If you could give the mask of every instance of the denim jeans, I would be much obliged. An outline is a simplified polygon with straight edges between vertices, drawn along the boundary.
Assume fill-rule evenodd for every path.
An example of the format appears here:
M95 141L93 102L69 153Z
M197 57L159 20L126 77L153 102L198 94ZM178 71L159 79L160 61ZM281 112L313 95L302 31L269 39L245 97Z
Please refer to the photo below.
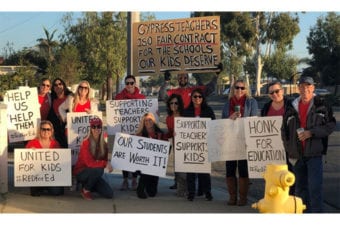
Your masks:
M96 192L102 196L106 198L112 198L113 196L113 191L110 185L106 183L106 182L102 177L104 170L103 168L86 168L76 175L77 180L83 185L83 188L92 192Z
M323 210L323 191L322 187L323 181L323 167L322 156L317 157L304 157L298 160L293 168L296 179L295 186L295 192L296 196L302 198L303 204L307 205L306 206L306 211L304 212L311 213L321 213Z

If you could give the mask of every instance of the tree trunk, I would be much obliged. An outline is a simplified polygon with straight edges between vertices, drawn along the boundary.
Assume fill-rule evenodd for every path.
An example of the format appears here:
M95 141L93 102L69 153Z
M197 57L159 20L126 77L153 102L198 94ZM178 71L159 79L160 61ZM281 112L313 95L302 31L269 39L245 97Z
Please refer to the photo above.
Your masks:
M112 94L113 92L112 87L113 85L112 72L108 72L107 77L107 100L112 100Z

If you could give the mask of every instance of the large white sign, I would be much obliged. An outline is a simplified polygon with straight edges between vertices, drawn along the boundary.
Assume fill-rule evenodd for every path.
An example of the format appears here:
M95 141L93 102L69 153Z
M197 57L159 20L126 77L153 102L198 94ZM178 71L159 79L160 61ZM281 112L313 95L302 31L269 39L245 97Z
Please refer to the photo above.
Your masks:
M14 149L14 186L18 187L33 186L71 186L71 153L70 149Z
M242 118L234 120L226 119L212 120L208 122L208 149L209 161L212 162L218 161L241 160L246 159L246 146L245 139L244 122Z
M245 118L244 123L246 141L247 149L247 156L249 176L251 178L263 178L263 174L265 171L267 164L286 164L286 155L284 147L282 141L281 134L282 116L275 116L273 117L251 117Z
M98 111L98 112L91 114L89 114L85 112L77 112L67 113L67 127L68 133L67 131L68 139L68 146L71 150L72 156L72 165L75 165L76 161L77 161L79 152L80 150L80 146L84 138L89 134L90 130L90 126L89 122L91 118L100 117L98 118L102 119L102 112Z
M11 90L7 91L4 97L4 101L7 106L8 131L9 141L10 143L30 140L36 137L37 127L40 121L40 109L38 99L37 88L31 88L25 87L15 90Z
M208 118L198 118L180 117L176 117L175 120L175 140L174 144L175 156L175 172L211 173L211 164L208 160L207 132L207 124L212 119Z
M108 134L113 136L116 132L120 132L130 134L135 134L139 124L141 118L145 113L152 112L155 117L158 123L158 99L132 99L130 100L114 100L106 101L106 108L107 126Z
M129 171L133 172L138 170L145 174L153 175L162 177L166 177L166 172L168 160L170 145L169 141L165 141L121 133L116 133L111 162L113 168Z

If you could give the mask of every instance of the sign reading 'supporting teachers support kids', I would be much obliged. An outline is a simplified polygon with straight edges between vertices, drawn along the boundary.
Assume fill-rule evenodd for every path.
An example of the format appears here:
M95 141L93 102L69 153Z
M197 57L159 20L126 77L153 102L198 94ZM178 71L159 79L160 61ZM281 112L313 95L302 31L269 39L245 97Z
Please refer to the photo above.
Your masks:
M218 65L221 61L220 46L220 16L210 16L208 17L198 17L169 20L149 21L138 22L133 24L133 57L134 69L133 74L138 76L153 75L158 75L167 71L171 71L189 73L200 73L213 72L218 70Z
M244 118L244 124L246 141L247 149L247 156L249 176L251 178L263 178L263 174L265 171L267 164L286 164L286 155L284 147L281 138L281 134L282 116L274 116L272 117L252 117Z
M4 101L7 105L8 133L9 142L11 143L25 141L30 140L36 137L37 125L40 120L40 106L38 100L37 88L22 87L22 88L7 91L4 97Z
M130 134L135 134L139 124L141 118L144 114L149 112L153 113L157 122L158 122L158 117L157 113L158 109L158 99L155 98L151 99L141 99L119 100L114 100L106 101L106 106L107 130L109 135L113 135L117 132L120 132Z
M89 122L91 118L95 118L97 117L101 119L102 119L102 113L103 112L99 111L95 113L89 114L85 112L71 112L67 113L67 125L68 133L67 131L68 139L68 147L71 148L72 158L72 165L75 165L76 161L77 161L79 152L80 150L80 146L84 138L89 135L90 129L90 124Z
M168 141L166 141L138 136L121 133L116 133L112 155L111 161L112 167L117 169L129 171L133 172L138 170L145 174L163 177L167 176L166 175L166 171L167 167L170 144Z
M208 118L180 117L175 117L175 135L174 139L175 141L174 145L175 155L175 172L209 173L211 172L211 164L208 160L207 135L207 123L212 119Z
M14 149L14 186L18 187L33 186L71 186L71 153L70 149Z

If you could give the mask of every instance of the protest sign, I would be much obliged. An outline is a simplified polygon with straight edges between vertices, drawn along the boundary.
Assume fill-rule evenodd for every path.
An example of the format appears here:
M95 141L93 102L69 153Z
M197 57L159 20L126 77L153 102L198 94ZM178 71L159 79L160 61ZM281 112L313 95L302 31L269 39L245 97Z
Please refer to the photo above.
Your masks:
M72 165L75 165L76 161L77 161L79 152L80 150L80 146L84 138L89 134L90 130L90 124L89 122L91 118L100 117L98 118L102 119L102 112L99 111L94 113L89 114L85 112L73 112L67 113L67 127L68 133L67 131L68 139L68 146L71 150L72 158Z
M154 75L158 75L167 71L171 71L189 73L199 73L214 72L218 70L218 65L221 61L220 50L220 16L210 16L208 17L199 17L170 20L148 21L133 23L133 64L133 74L137 76Z
M274 116L272 117L252 117L244 118L245 138L246 143L247 147L247 156L249 176L251 178L263 178L263 174L265 171L267 164L286 164L286 155L284 147L282 142L281 135L282 116Z
M210 173L211 171L211 164L208 160L207 133L207 123L212 119L208 118L201 118L179 117L175 117L175 141L174 145L175 155L175 172Z
M4 97L4 101L7 106L8 132L9 142L11 143L25 141L30 140L36 137L37 127L40 121L40 111L38 99L37 88L32 88L25 87L15 90L11 90L7 91Z
M208 121L208 132L207 130L208 138L208 158L210 162L221 161L238 160L242 160L246 159L246 148L245 137L244 124L243 117L235 120L228 119L224 119L214 120Z
M158 117L157 113L158 109L158 99L152 98L154 99L141 99L119 100L112 100L106 101L106 107L107 129L109 135L113 135L117 132L119 132L131 134L135 134L139 124L141 118L144 114L149 112L153 113L157 122L158 122Z
M71 153L70 149L14 149L14 186L19 187L23 187L28 186L32 187L37 186L71 186Z
M170 144L168 141L165 141L138 136L121 133L116 133L111 162L113 168L129 171L133 172L138 170L142 172L140 173L163 177L166 177L166 171L167 167Z

